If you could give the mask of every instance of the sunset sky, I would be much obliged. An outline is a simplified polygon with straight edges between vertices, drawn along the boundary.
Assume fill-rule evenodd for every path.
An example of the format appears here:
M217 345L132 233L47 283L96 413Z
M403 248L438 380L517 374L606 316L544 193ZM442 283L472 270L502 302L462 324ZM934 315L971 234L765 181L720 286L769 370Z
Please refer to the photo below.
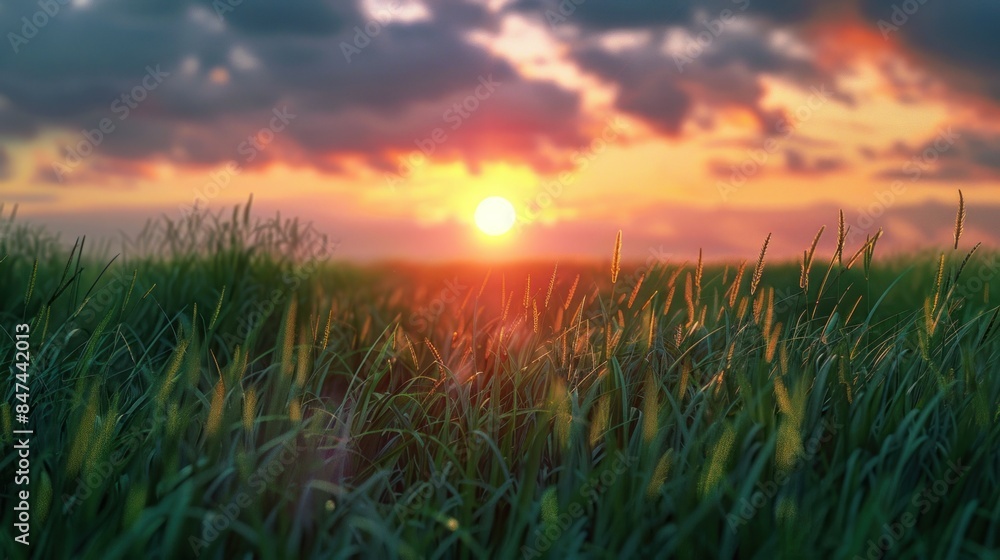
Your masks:
M341 256L353 259L403 258L416 260L607 257L621 228L626 258L690 258L702 247L709 258L754 257L767 233L773 233L772 254L794 259L821 225L833 228L841 207L855 233L885 228L884 247L896 251L949 244L960 188L969 206L966 239L997 245L1000 231L1000 3L971 0L844 1L790 0L631 1L627 0L357 0L318 1L46 0L0 5L0 26L7 42L0 50L0 202L20 204L19 219L46 224L66 237L136 231L148 216L177 216L193 205L220 211L253 197L257 214L300 216L340 241ZM475 228L472 217L479 201L501 195L514 203L520 223L511 234L489 238Z

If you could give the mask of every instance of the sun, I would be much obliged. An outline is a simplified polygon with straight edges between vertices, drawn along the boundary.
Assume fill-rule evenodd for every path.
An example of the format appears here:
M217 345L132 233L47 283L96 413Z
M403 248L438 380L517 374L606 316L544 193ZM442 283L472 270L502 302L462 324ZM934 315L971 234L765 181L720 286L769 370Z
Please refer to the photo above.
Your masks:
M505 198L498 196L494 196L484 199L478 206L474 215L474 221L481 231L490 236L498 236L508 232L513 226L516 220L516 213L513 205Z

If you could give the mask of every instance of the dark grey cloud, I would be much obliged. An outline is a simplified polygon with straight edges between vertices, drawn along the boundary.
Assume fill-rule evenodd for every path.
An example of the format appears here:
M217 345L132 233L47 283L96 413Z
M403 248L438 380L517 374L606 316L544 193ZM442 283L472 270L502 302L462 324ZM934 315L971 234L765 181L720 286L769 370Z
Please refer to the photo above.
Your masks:
M486 9L485 2L478 2L463 0L423 0L423 4L435 15L436 20L449 26L470 29L484 29L494 31L499 28L499 21L495 14Z
M11 174L12 174L10 157L6 149L0 147L0 181L4 181L10 178Z
M509 6L510 11L528 13L545 21L550 24L570 23L600 30L645 27L653 25L677 24L688 20L696 3L692 0L679 0L675 2L666 2L654 0L636 0L621 2L611 2L589 1L580 3L557 0L518 0Z
M781 77L805 88L827 85L836 101L851 103L853 99L835 90L833 75L810 58L791 55L788 48L775 43L771 32L781 29L795 36L800 26L818 17L848 14L848 4L798 0L724 0L664 2L657 0L634 0L622 2L539 0L520 0L510 5L511 11L544 21L554 34L570 44L573 58L581 68L618 87L616 108L645 120L662 133L677 136L699 106L709 109L707 114L703 112L693 122L703 128L711 128L718 110L739 109L754 115L763 131L773 131L786 116L782 111L762 107L764 92L761 77L767 75ZM649 38L645 44L622 51L608 49L599 41L608 31L643 31ZM664 47L665 41L673 45L669 54ZM679 31L686 33L678 44Z
M540 170L553 170L560 163L543 158L545 143L576 147L587 140L571 123L576 122L580 111L578 98L553 85L524 82L508 71L476 75L456 88L455 93L428 103L422 110L396 115L370 109L313 117L295 126L290 134L303 143L324 150L360 155L378 153L387 146L409 153L418 150L422 144L433 149L433 157L453 161L460 161L474 169L480 160L501 158L504 154L517 153L522 161L527 161ZM370 162L385 171L396 172L400 165L398 157L374 157ZM496 91L485 99L475 98L475 90L492 79Z
M784 154L785 156L785 169L788 173L803 175L821 175L838 171L843 169L847 166L847 162L843 158L828 156L820 156L811 159L800 151L793 149L787 149Z
M967 128L952 129L944 128L935 136L913 144L900 141L882 152L881 159L893 159L897 164L879 171L876 176L883 179L916 181L921 180L947 182L1000 181L1000 135Z
M825 96L844 103L852 102L851 98L837 91L834 85L834 77L807 59L793 56L769 41L766 34L750 27L732 27L717 35L707 46L694 48L692 40L692 50L683 49L668 54L660 46L663 37L655 37L647 44L613 52L594 42L581 42L571 54L582 69L616 85L619 89L615 102L618 109L644 119L660 131L670 135L677 135L699 104L711 109L713 114L720 110L735 109L747 111L756 118L763 132L773 134L787 117L782 110L767 109L761 106L765 92L761 79L764 74L787 78L807 91L811 88L823 89ZM698 123L704 127L714 126L709 115Z
M823 2L819 0L633 0L616 1L588 0L579 3L569 0L517 0L508 7L510 11L528 14L556 27L561 25L578 26L593 31L632 29L653 29L665 26L693 26L700 20L717 18L725 9L781 24L802 23L819 14L840 13L848 11L850 2Z
M280 2L252 2L246 0L226 10L227 0L221 0L217 2L203 2L199 5L211 5L214 12L239 29L254 34L282 34L327 36L344 30L361 19L361 15L355 6L349 2L330 0L287 0Z
M995 35L1000 27L1000 3L980 0L954 0L947 2L927 0L861 0L861 13L866 23L877 28L886 38L897 39L921 57L922 62L940 76L947 76L951 87L974 93L986 95L994 100L1000 99L1000 43Z
M693 104L692 96L683 89L671 62L658 54L652 53L646 48L635 49L626 53L613 53L598 46L588 46L577 49L573 56L581 68L618 85L620 89L616 97L616 106L623 111L643 117L668 134L677 134Z
M784 167L777 166L772 168L761 166L761 171L752 174L755 178L761 174L780 173L803 176L820 176L838 172L847 168L849 164L847 160L841 157L824 155L816 156L807 155L797 148L785 148L779 153L784 160ZM745 176L747 172L739 171L742 165L754 156L746 155L744 159L730 160L716 158L709 161L706 168L713 178L724 181L730 181L735 176ZM760 151L761 147L756 146L748 149Z
M350 0L243 1L156 1L140 3L108 0L80 8L65 5L24 43L0 48L0 139L28 139L47 129L70 133L69 150L107 118L115 127L95 147L96 158L120 160L127 175L133 173L128 162L155 159L190 165L211 165L240 158L240 144L269 123L273 110L284 108L299 116L250 165L278 159L327 171L339 169L338 156L361 156L374 164L415 148L415 141L442 125L442 112L474 92L482 76L503 84L461 127L439 154L477 166L483 157L546 163L537 157L541 145L570 149L580 142L582 126L578 94L543 80L526 79L506 60L467 40L469 31L497 29L497 16L478 3L464 0L428 0L429 18L413 21L402 18L394 2L372 15ZM31 19L35 3L0 11L0 29L20 33L22 15ZM164 77L148 89L150 71Z

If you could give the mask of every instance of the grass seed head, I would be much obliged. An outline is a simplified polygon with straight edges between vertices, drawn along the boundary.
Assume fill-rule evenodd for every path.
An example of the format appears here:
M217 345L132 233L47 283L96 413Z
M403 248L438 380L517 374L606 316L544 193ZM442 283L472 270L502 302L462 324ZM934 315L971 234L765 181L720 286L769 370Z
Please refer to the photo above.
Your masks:
M751 285L751 295L755 294L760 282L763 272L766 254L772 234L769 233L764 242L755 267Z
M847 234L847 230L845 226L845 219L843 210L839 210L838 234L837 245L835 255L838 265L842 265L843 252Z
M954 237L954 248L958 250L959 241L963 233L966 216L966 210L964 196L961 190L959 190L959 206L956 218Z
M243 412L242 417L243 427L245 432L250 433L252 431L256 417L257 401L257 396L256 391L252 386L244 390Z
M617 234L611 267L611 276L612 284L616 283L620 271L622 240L622 230L619 230Z

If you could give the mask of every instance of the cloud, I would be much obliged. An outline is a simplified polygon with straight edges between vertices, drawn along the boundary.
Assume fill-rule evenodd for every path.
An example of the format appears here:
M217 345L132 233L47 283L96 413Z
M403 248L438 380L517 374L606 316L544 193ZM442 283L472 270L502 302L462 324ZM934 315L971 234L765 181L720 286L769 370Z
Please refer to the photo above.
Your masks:
M887 39L898 41L909 49L923 65L939 77L946 77L950 88L957 91L983 96L993 101L1000 100L1000 43L996 39L996 31L1000 26L1000 3L975 0L956 0L945 2L926 0L861 0L860 5L861 17Z
M849 163L845 159L834 156L810 156L795 148L786 148L780 152L784 159L784 167L768 167L753 158L763 156L750 154L741 159L734 160L719 158L711 158L707 164L707 171L712 178L726 182L725 184L732 185L738 180L748 180L755 177L778 175L782 174L796 176L820 177L847 169ZM749 174L744 168L752 163L755 171Z
M242 2L235 6L226 6L230 3L223 0L212 4L217 15L238 29L257 35L284 35L288 34L326 36L345 30L350 24L359 20L361 15L355 6L348 2L339 2L328 0L285 0L281 2ZM127 0L121 2L128 4Z
M785 150L785 170L790 173L800 175L822 175L841 170L846 167L846 161L837 157L822 156L810 159L799 150L791 149Z
M656 45L660 40L670 43L669 37L655 38L640 46L613 52L594 42L584 42L573 51L573 57L581 68L615 85L618 91L614 102L618 109L643 119L664 134L678 136L700 107L706 109L707 116L696 121L701 127L712 128L716 117L728 111L740 111L752 115L762 132L773 132L786 117L783 110L765 108L763 104L765 93L762 77L767 75L786 79L806 91L823 89L824 95L844 103L852 103L852 98L836 90L834 77L806 58L790 54L763 30L755 28L750 22L724 30L705 47L690 33L675 34L674 53Z
M806 20L822 9L830 10L829 4L814 0L681 0L667 2L660 0L631 0L627 2L605 2L595 1L571 2L560 0L518 0L510 5L509 10L531 14L553 25L577 25L593 31L598 31L692 25L698 20L716 16L724 10L730 10L781 23L794 23ZM843 6L835 6L835 10L842 10Z
M524 78L508 61L469 41L469 30L496 28L496 15L474 2L443 0L425 2L431 17L413 20L390 8L369 14L351 1L246 2L215 12L213 5L227 6L225 1L214 3L161 1L138 4L120 1L95 2L84 8L66 6L17 51L0 48L0 135L25 141L45 131L57 133L66 150L76 147L107 118L114 126L83 160L86 167L105 159L127 162L159 161L188 166L210 166L234 159L251 167L281 161L329 172L339 168L343 158L359 156L374 165L415 149L415 142L442 124L442 116L454 103L474 94L480 78L491 76L503 86L470 117L437 155L475 167L485 160L527 161L543 168L552 164L540 148L569 150L579 143L585 119L580 113L579 94L545 80ZM252 161L242 161L239 148L248 137L267 125L273 110L285 108L301 117ZM0 29L16 29L22 15L31 15L32 4L23 12L5 9L0 14ZM154 86L147 77L152 68L163 79ZM104 164L104 170L128 167Z
M947 182L1000 181L1000 134L968 128L951 129L947 128L932 137L912 145L901 141L882 151L882 159L894 159L899 162L896 166L883 169L875 175L879 178L898 180L921 180Z
M10 157L6 149L0 147L0 181L5 181L9 179L12 174Z
M841 0L836 2L813 0L726 0L663 2L656 0L638 0L627 2L563 2L559 0L518 0L508 9L541 20L553 33L574 45L580 66L619 87L618 108L645 117L661 132L676 136L702 98L707 85L730 93L705 101L711 108L740 107L750 110L762 124L769 119L759 107L756 79L763 75L778 76L800 85L825 81L833 85L835 73L851 73L850 62L864 59L878 65L902 102L914 104L946 92L977 95L993 105L1000 100L1000 42L995 41L995 30L1000 28L1000 4L978 0L937 1L933 0ZM684 76L671 76L671 64L663 59L662 39L680 35L690 39L705 31L703 53L684 66ZM654 40L629 55L595 53L594 39L613 31L644 31L652 34ZM873 52L873 44L841 44L843 29L858 29L873 37L884 36L886 49L899 45L893 64L867 56ZM776 48L772 39L779 33L796 38L810 53L802 58L790 56L789 44ZM904 77L897 64L904 59L916 65L918 78ZM711 31L728 10L740 25L725 25L721 34ZM850 105L855 101L843 92L836 92L840 101ZM638 76L631 68L648 71ZM944 89L932 89L938 83L944 84Z

